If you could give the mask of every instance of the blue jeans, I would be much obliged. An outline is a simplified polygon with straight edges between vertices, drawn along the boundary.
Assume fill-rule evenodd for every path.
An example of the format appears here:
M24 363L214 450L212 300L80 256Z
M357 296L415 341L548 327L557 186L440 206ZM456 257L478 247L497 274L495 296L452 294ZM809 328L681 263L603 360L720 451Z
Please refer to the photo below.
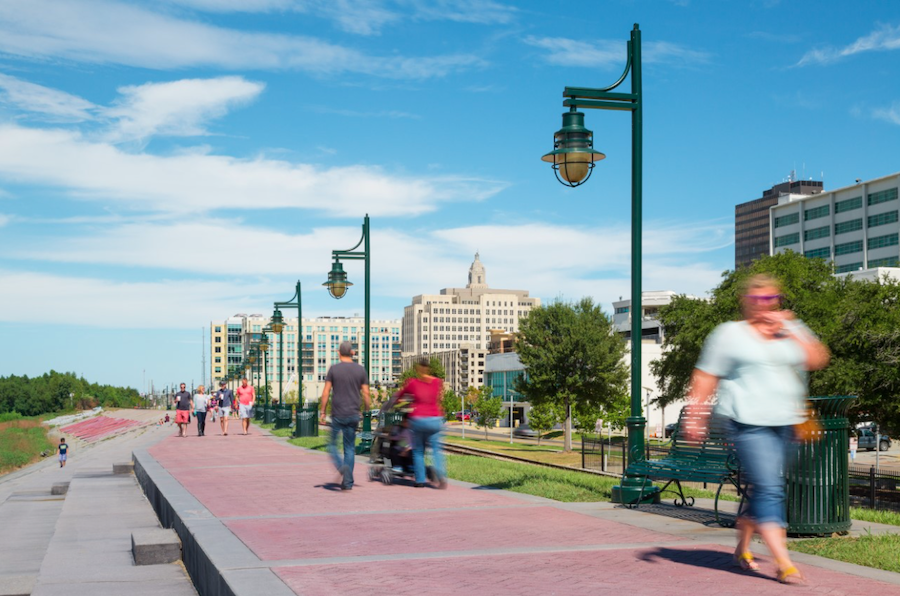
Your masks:
M431 446L434 462L434 466L439 479L447 477L441 443L441 433L443 426L443 417L423 417L421 418L410 418L410 426L413 433L413 465L416 483L424 483L426 479L426 470L424 454L426 444Z
M356 429L360 419L357 415L353 417L339 418L332 417L330 438L328 449L337 470L343 470L342 486L347 487L353 487L353 473L355 458L355 449ZM336 443L339 432L342 436L343 448L343 457L338 452Z
M746 516L750 518L757 524L775 524L786 528L785 501L785 468L790 462L796 447L794 426L775 426L771 427L747 425L732 421L733 438L741 466L741 474L749 486Z

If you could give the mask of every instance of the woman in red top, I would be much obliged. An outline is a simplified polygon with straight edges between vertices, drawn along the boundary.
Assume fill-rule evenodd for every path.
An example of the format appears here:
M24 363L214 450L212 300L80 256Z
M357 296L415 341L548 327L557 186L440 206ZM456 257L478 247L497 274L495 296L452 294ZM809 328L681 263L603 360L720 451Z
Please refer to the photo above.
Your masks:
M417 376L408 380L402 389L395 394L395 399L406 395L410 397L413 409L409 416L410 426L413 433L413 464L415 475L415 487L425 486L426 472L424 453L426 444L431 446L439 488L446 488L446 471L441 443L441 432L443 428L444 415L440 405L443 388L442 380L432 375L429 360L422 358L416 365Z

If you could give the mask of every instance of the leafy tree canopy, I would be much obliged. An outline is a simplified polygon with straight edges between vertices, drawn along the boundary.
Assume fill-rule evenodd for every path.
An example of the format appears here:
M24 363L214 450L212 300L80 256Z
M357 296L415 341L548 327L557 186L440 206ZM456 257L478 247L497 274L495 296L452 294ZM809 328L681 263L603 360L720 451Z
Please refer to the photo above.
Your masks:
M430 360L431 374L436 377L442 379L446 379L445 370L439 359L435 357L431 357ZM408 380L416 376L415 366L413 366L402 372L397 381L397 387L403 387Z

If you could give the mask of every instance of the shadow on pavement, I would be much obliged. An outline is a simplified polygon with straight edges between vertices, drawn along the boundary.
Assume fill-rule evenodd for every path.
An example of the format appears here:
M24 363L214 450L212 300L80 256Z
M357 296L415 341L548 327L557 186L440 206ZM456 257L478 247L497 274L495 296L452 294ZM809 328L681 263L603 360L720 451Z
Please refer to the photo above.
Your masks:
M775 581L773 578L758 572L744 571L735 565L731 553L707 549L679 549L663 547L658 547L642 552L639 556L640 560L651 563L661 560L669 561L677 564L724 571L744 576L752 576Z

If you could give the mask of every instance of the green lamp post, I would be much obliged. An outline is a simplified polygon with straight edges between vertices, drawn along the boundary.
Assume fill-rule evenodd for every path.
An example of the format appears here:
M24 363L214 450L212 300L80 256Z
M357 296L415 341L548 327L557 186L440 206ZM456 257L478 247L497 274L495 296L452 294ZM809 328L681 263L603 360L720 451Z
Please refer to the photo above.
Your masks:
M366 214L362 226L362 235L360 241L352 248L348 250L333 250L332 255L334 262L327 281L321 285L327 287L330 295L336 299L340 299L345 295L348 288L354 284L346 280L347 276L343 269L342 260L364 260L364 333L361 339L363 364L371 381L370 334L371 330L370 319L370 222L368 214ZM362 244L363 250L357 250Z
M298 279L294 295L288 301L280 302L275 302L275 308L291 308L296 307L297 311L297 332L296 336L297 344L297 351L295 363L295 369L297 374L298 390L298 394L294 433L295 436L299 436L300 420L300 414L304 399L303 394L303 331L302 316L301 283Z
M270 324L273 332L278 334L279 362L279 403L283 402L283 397L282 393L283 387L283 338L282 333L284 325L283 315L277 307L273 313Z
M627 419L628 435L628 463L642 460L644 456L644 428L646 424L641 405L642 265L642 121L643 110L641 58L641 41L639 25L635 24L627 45L627 60L624 71L617 81L608 87L598 88L565 87L563 105L569 108L569 112L563 114L563 127L554 134L554 149L542 157L543 161L550 162L559 181L566 186L577 187L588 180L596 163L606 156L593 148L593 133L584 126L584 115L578 108L613 110L632 112L632 198L631 334L631 416ZM626 476L620 486L612 487L612 501L622 503L633 503L639 498L642 479ZM612 92L631 74L631 93ZM648 498L658 500L658 493L654 492Z

